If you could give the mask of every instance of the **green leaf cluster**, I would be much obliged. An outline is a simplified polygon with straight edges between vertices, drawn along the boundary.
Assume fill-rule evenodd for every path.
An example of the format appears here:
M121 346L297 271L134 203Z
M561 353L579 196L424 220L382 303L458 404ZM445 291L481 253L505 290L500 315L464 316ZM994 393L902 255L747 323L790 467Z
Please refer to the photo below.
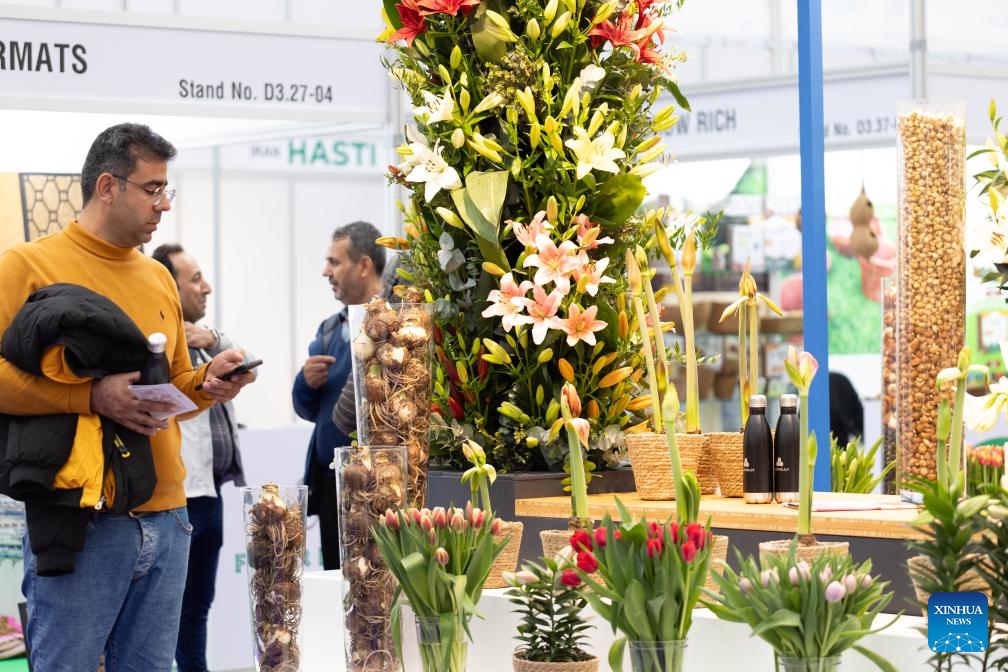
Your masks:
M867 450L861 442L861 437L854 438L841 448L836 437L830 434L831 488L832 492L851 493L871 493L895 467L895 460L890 462L876 475L874 470L877 452L884 439L879 439Z
M856 566L848 556L823 555L810 563L795 558L796 541L789 556L772 555L761 565L753 556L745 557L736 549L738 571L727 565L723 574L714 574L720 593L707 592L709 599L703 603L722 620L750 625L753 635L762 638L781 656L818 659L839 655L852 647L870 659L884 672L896 672L896 668L883 658L858 644L859 639L890 626L896 618L878 628L874 627L876 619L893 598L887 583L871 576L871 561ZM832 602L826 599L827 588L833 581L844 585L848 580L856 587L853 591L846 590L841 599Z

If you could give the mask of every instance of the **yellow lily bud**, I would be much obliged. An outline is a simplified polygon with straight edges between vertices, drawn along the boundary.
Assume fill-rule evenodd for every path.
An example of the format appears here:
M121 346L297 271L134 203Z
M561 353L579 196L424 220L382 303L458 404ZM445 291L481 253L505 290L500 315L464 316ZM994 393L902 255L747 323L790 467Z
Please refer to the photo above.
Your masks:
M559 4L558 0L549 0L549 1L544 9L543 16L544 21L548 24L552 21L556 14Z
M541 69L541 74L543 85L543 93L548 94L552 91L554 84L549 63L544 63Z
M626 339L629 333L629 323L627 314L625 311L621 311L618 315L618 320L617 324L618 328L618 334L620 339Z
M643 153L638 156L638 160L640 164L645 164L655 160L662 156L667 151L667 146L663 143L659 143L658 145Z
M626 406L626 410L633 412L643 410L650 407L651 403L651 398L650 394L645 394L630 401Z
M503 162L503 159L499 153L486 147L485 145L474 140L467 140L467 144L478 153L493 162L499 164Z
M637 153L641 153L646 151L650 149L660 142L661 142L661 138L657 136L652 136L638 144L634 151Z
M572 365L564 358L560 358L557 363L559 371L563 379L569 383L573 383L575 379L575 374Z
M563 153L564 149L563 142L558 133L548 134L548 139L550 144L554 150L558 153Z
M653 174L662 168L661 164L651 162L653 163L638 165L632 168L629 173L639 178L643 179Z
M477 106L473 109L472 114L476 115L496 107L502 104L504 100L502 95L496 92L492 92L483 98Z
M536 41L540 38L541 30L537 20L533 17L526 25L526 32L533 41Z
M483 338L483 345L487 352L498 360L503 364L510 364L511 360L510 356L504 348L500 344L493 340L488 338ZM486 359L486 355L484 355L484 359Z
M682 252L682 271L684 275L692 275L695 269L696 263L696 246L695 233L694 229L690 229L687 233L684 240Z
M551 134L556 132L558 126L555 118L551 115L547 116L543 125L543 129L547 134Z
M537 359L537 363L541 365L547 363L552 359L553 355L553 350L550 348L546 348L538 354Z
M591 26L593 27L603 22L611 16L619 3L615 0L609 0L601 5L591 22Z
M593 137L601 126L605 118L605 111L600 108L594 112L588 127L586 131L589 137Z
M494 140L475 132L473 134L473 140L490 150L498 152L503 150L502 146Z
M451 87L452 81L451 75L449 71L443 64L438 64L438 71L445 83Z
M567 29L572 15L570 11L566 11L558 17L551 30L551 38L555 40Z
M661 122L652 122L651 128L654 133L661 133L675 126L679 122L680 118L678 115L673 115L667 119Z
M461 63L462 53L460 47L457 45L455 45L452 50L449 62L452 69L458 69Z
M423 40L414 40L413 44L413 48L423 56L428 58L430 55L430 51L426 44L425 44Z
M409 238L419 239L420 235L415 225L408 223L403 226L405 232Z
M462 128L456 128L453 132L451 136L451 144L457 149L462 147L465 143L465 134Z
M558 420L560 412L560 403L553 398L548 405L545 417L546 423L551 424Z
M530 122L536 121L535 104L532 92L530 88L527 85L524 90L515 90L514 94L519 104L525 112Z
M459 379L463 385L467 384L469 381L468 373L464 362L458 361L456 364L457 373Z
M572 111L576 116L579 112L579 105L578 90L580 86L579 82L576 82L567 89L558 117L562 118Z
M468 114L469 107L471 102L471 97L469 92L467 88L463 88L459 96L459 104L464 114Z
M492 262L486 261L482 263L483 270L492 275L499 277L503 276L505 273L504 269L501 268L497 265Z
M642 278L640 268L637 263L637 260L631 250L627 250L626 255L626 262L628 279L631 290L634 296L641 296L643 292Z
M536 149L539 143L541 134L539 122L533 120L530 125L529 132L530 149Z
M465 225L459 216L453 211L444 207L437 207L436 211L446 223L460 229L465 229Z
M558 212L558 204L557 200L554 196L550 196L547 200L546 211L546 220L552 223L557 222Z
M662 222L657 220L655 227L656 238L660 252L670 266L676 267L676 258L671 246L669 238Z
M592 419L600 417L600 408L598 402L592 398L587 405L587 417Z
M521 173L522 167L522 162L518 157L514 157L512 162L510 171L512 175L515 179L518 179Z

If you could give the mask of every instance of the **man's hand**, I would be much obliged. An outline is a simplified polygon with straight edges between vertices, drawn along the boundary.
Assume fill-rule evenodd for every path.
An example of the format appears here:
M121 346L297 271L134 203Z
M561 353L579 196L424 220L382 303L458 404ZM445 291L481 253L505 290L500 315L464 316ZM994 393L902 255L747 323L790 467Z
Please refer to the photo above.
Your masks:
M326 355L313 355L308 358L303 366L302 370L305 380L309 387L316 389L324 385L328 377L328 373L329 367L337 361L334 357Z
M152 417L151 413L166 413L171 411L173 405L161 402L138 400L127 387L139 379L139 372L110 375L94 380L91 387L91 411L114 421L133 431L150 437L168 426L167 420L160 420Z
M218 376L226 374L245 361L245 355L241 349L227 349L215 356L211 361L206 371L206 377L202 386L202 392L219 402L226 402L234 398L245 385L255 380L257 375L254 370L234 376L227 380L220 379Z
M186 340L189 347L201 349L208 349L217 344L217 334L211 329L207 329L190 322L184 322Z

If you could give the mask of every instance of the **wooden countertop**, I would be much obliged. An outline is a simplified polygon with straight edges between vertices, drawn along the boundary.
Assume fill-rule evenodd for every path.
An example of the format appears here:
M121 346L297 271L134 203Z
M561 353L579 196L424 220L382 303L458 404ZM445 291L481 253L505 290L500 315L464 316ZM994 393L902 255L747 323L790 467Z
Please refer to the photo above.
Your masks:
M812 511L812 531L818 534L893 539L919 539L923 536L911 527L910 522L918 513L916 508L890 508L848 511ZM745 504L741 498L722 498L718 496L705 496L701 498L700 513L701 521L710 516L712 528L756 530L793 534L797 527L797 510L774 503L765 505ZM646 501L639 498L636 492L589 495L589 516L600 520L606 512L617 515L613 497L618 497L632 513L661 521L676 514L675 501ZM567 519L571 512L569 496L519 499L515 500L515 513L519 516ZM897 495L858 495L821 492L814 495L814 505L827 505L831 503L856 505L877 502L885 506L895 506L901 504Z

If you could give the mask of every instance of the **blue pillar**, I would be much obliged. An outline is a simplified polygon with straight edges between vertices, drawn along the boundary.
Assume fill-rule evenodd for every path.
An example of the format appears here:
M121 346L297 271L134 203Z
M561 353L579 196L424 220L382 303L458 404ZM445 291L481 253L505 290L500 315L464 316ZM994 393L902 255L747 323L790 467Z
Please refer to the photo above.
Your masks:
M824 180L824 135L821 0L797 0L800 142L801 177L803 305L804 348L819 361L819 371L813 382L809 398L809 427L816 435L819 448L815 469L814 490L830 490L829 427L828 343L827 293L825 260L826 238Z

